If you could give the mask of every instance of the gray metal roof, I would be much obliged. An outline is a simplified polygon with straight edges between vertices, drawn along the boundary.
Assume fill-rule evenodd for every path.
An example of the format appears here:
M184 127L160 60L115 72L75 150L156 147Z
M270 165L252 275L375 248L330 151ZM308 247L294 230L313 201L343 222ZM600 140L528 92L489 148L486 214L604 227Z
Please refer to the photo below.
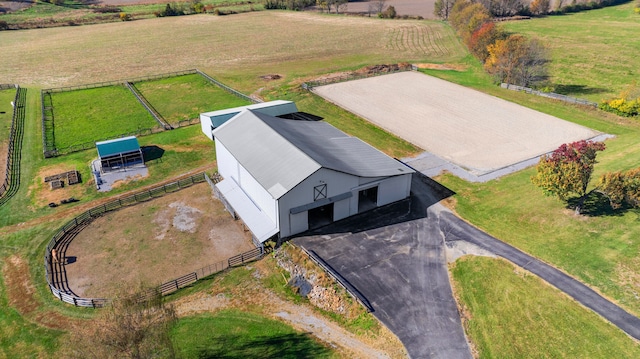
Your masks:
M216 140L221 142L274 198L279 198L321 167L361 177L383 177L401 175L414 171L357 138L349 136L326 122L316 121L300 121L283 119L252 111L247 109L213 132Z
M218 128L213 131L216 141L220 141L249 173L275 198L279 198L321 167L321 166L299 150L292 144L264 123L257 115L259 113L245 110Z
M323 167L361 177L384 177L415 172L406 166L359 139L348 135L326 122L316 121L305 121L287 120L257 113L255 115L260 118L275 131Z

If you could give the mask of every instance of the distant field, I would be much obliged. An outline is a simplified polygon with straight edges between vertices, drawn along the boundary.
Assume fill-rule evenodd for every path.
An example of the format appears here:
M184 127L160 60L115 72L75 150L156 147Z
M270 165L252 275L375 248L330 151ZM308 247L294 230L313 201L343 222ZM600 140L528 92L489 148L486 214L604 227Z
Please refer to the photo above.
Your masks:
M550 65L551 79L557 92L598 102L616 95L633 81L640 78L640 22L640 16L633 12L634 1L618 6L572 14L505 23L505 27L508 31L520 33L539 38L549 46L552 56L552 61Z
M252 78L252 87L262 75L273 73L295 77L299 74L312 75L372 64L400 62L446 62L460 60L466 53L447 25L439 22L383 20L374 18L341 17L307 13L276 11L266 11L227 16L201 15L159 18L141 21L111 23L88 26L50 28L36 31L8 31L1 34L0 49L3 64L0 68L0 77L3 81L38 87L54 87L123 79L193 68L197 68L217 78L217 73L235 77ZM431 35L442 39L439 45L443 52L430 52L419 46L411 44L403 48L388 47L391 38L411 26L420 28L427 27ZM260 88L259 84L241 92L250 93Z
M164 118L168 123L175 123L179 121L197 118L200 113L234 107L247 105L251 103L234 95L211 83L198 74L193 74L152 81L135 83L136 87L152 105Z
M537 277L503 260L474 257L468 257L457 260L452 271L454 287L465 317L465 331L478 350L480 358L635 358L640 357L640 346L619 329L601 319L597 314L583 307Z
M151 128L159 125L128 89L123 86L111 86L84 90L78 90L51 94L54 108L54 122L55 146L60 149L88 142L112 138L122 134L141 129Z

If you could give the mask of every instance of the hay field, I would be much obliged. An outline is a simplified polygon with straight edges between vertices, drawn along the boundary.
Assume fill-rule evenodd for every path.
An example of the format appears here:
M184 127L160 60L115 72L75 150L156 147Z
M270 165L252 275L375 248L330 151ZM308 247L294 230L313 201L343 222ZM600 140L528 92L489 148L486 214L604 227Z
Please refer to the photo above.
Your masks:
M228 16L197 15L85 26L0 32L0 52L3 64L0 68L0 77L5 82L18 83L24 86L54 87L123 79L144 75L198 68L213 75L232 70L244 76L258 76L266 73L319 74L357 65L406 61L425 61L444 62L459 59L466 53L448 26L437 22L411 21L395 21L292 12L265 11ZM390 38L398 36L397 32L408 26L427 26L434 37L439 37L438 50L412 45L401 48L389 46Z

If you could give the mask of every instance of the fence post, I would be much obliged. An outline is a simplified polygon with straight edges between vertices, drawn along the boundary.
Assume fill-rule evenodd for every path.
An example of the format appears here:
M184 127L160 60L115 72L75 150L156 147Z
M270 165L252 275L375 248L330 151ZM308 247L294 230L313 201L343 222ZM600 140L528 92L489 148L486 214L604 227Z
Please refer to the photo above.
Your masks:
M74 306L77 306L77 302L75 297L72 297Z
M179 288L177 279L174 281L175 283L176 290L180 289Z

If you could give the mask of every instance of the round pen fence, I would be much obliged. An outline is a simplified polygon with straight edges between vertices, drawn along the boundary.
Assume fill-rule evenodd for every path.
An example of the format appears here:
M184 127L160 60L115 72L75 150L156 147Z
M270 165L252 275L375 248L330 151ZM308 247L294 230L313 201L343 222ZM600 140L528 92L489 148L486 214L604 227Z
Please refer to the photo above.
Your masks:
M62 301L76 306L98 308L108 303L108 299L102 298L83 298L75 295L69 286L66 276L64 258L64 253L74 237L89 225L95 219L109 212L113 211L184 189L198 183L204 182L207 177L204 172L165 185L142 191L133 194L95 207L83 213L66 223L52 238L46 248L44 263L46 280L53 295ZM258 247L230 258L226 260L206 266L180 277L164 283L142 295L141 300L159 291L162 295L166 295L206 277L232 267L263 257L264 251L262 247Z

